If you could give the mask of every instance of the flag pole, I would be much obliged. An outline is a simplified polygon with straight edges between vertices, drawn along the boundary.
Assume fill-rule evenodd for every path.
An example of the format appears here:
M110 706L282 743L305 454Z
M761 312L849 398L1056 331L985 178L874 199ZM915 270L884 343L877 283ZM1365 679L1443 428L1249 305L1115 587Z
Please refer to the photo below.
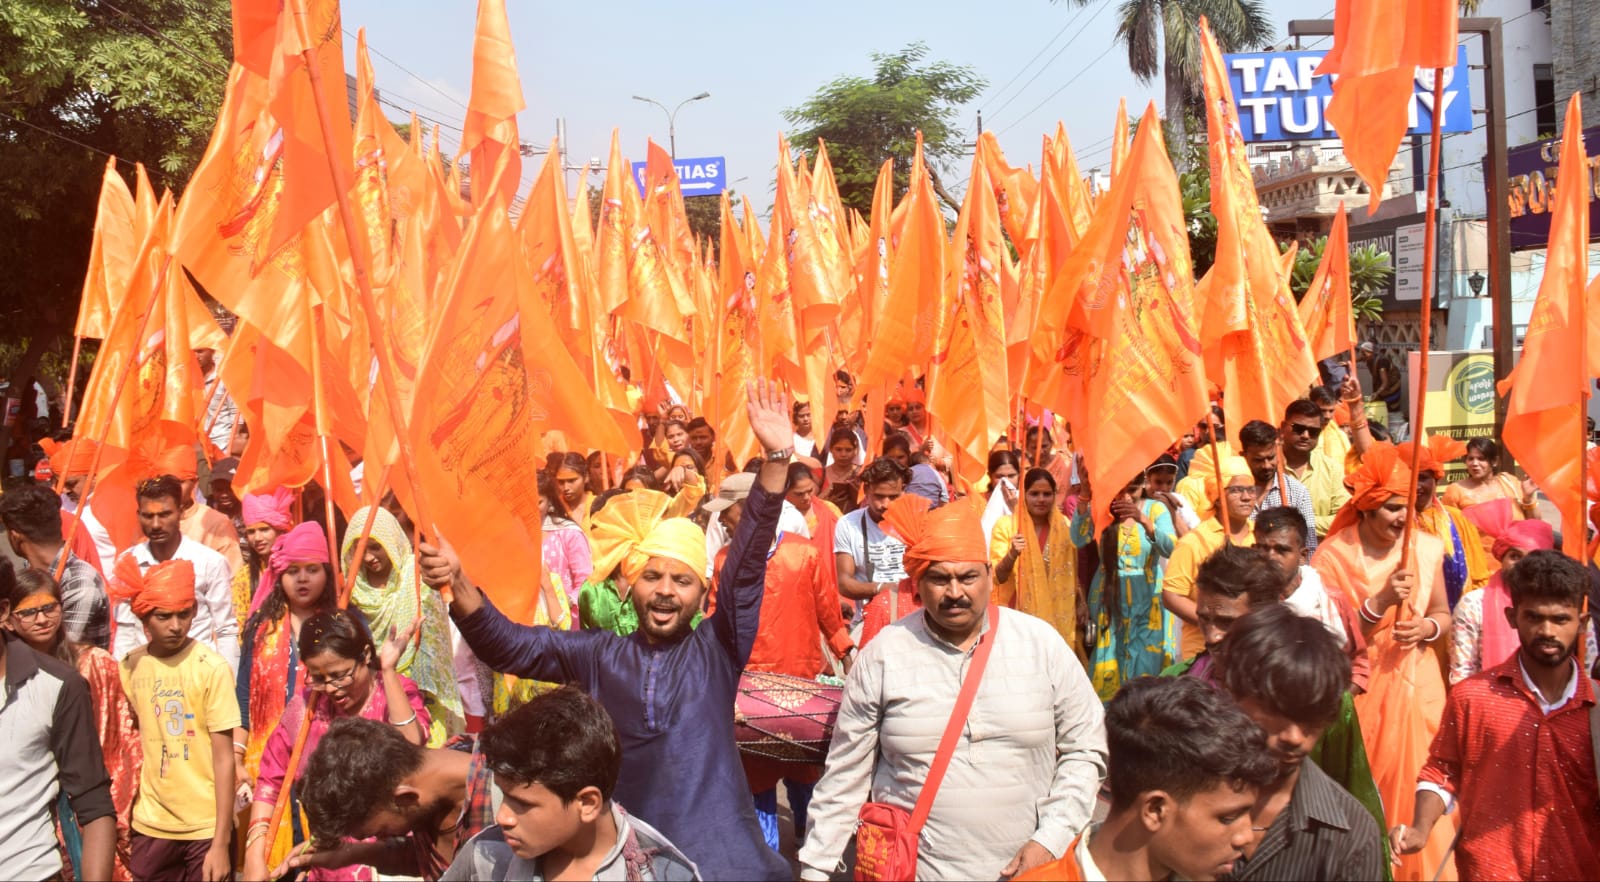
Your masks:
M61 429L66 429L69 424L76 382L77 367L84 335L74 333L74 344L71 359L68 366L68 383L64 400L61 424Z
M133 366L138 358L138 341L142 341L172 262L172 256L168 252L153 286L135 337L135 349L121 365L96 436L97 443L91 459L83 493L64 534L64 547L70 548L98 483L97 474L104 448L104 441L110 430L112 420ZM61 578L69 556L63 553L57 563L53 576L58 582ZM79 436L75 433L68 447L75 449ZM67 458L69 471L72 449L68 449Z
M1431 339L1431 307L1435 293L1438 189L1441 143L1440 129L1444 84L1444 69L1435 69L1431 121L1428 174L1426 180L1425 236L1421 287L1423 294L1420 310L1420 355L1417 382L1418 393L1412 403L1411 423L1412 451L1409 464L1410 474L1406 499L1413 512L1405 521L1399 569L1405 569L1410 559L1411 541L1419 513L1415 510L1421 452L1425 439L1423 416L1427 390ZM1396 617L1402 620L1408 617L1409 606L1403 603Z

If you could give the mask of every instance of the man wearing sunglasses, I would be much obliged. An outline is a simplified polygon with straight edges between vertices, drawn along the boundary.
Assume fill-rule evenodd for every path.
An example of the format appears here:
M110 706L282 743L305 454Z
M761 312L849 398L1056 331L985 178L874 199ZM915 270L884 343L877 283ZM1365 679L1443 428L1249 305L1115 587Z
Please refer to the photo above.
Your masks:
M1314 529L1318 538L1324 537L1338 510L1351 496L1344 484L1344 462L1332 460L1327 451L1327 446L1319 443L1324 431L1339 432L1337 424L1326 422L1318 405L1305 398L1289 403L1279 430L1284 471L1302 483L1310 495L1314 517Z

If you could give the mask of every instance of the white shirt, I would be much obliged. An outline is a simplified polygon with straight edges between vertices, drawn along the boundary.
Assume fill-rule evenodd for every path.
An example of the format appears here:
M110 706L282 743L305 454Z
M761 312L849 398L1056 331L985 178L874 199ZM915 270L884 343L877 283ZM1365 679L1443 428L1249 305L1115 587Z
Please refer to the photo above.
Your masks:
M1084 882L1107 882L1105 875L1099 869L1094 860L1089 848L1092 832L1099 830L1099 825L1094 825L1090 831L1086 831L1080 838L1074 852L1074 856L1079 866Z
M225 659L236 675L239 661L239 624L234 606L229 565L221 554L185 536L181 540L173 558L190 561L195 570L196 608L189 635L212 648ZM114 622L113 655L120 660L133 650L149 642L142 623L133 613L129 601L116 601L113 616ZM142 570L146 571L157 562L150 550L148 541L129 548L124 554L132 554Z
M1326 591L1319 573L1311 566L1303 565L1299 568L1301 582L1298 588L1283 602L1299 616L1319 620L1335 638L1342 650L1348 647L1348 635L1338 607Z

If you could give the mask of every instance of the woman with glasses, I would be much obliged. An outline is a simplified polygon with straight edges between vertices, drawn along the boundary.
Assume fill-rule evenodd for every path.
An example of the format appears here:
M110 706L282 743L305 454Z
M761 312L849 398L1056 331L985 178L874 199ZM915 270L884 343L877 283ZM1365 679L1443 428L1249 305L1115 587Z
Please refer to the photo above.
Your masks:
M62 626L62 605L59 587L46 569L32 568L19 572L10 615L4 624L23 642L36 651L71 664L88 683L95 722L110 779L110 790L119 825L112 878L120 882L131 879L127 863L130 856L129 818L137 789L143 757L134 715L123 688L118 664L110 653L93 645L66 640ZM69 818L70 805L63 799L57 821L59 834L75 834L78 828ZM74 866L78 866L74 835L62 836Z
M431 722L423 698L415 683L397 672L398 659L412 632L409 627L376 648L361 613L354 610L329 610L312 615L301 625L297 646L305 671L304 686L287 705L268 739L261 761L246 837L242 880L262 880L286 858L290 845L304 841L298 804L290 804L275 848L269 849L265 837L284 780L294 743L307 712L311 716L301 757L309 757L334 719L356 717L390 723L412 744L423 745ZM334 870L312 869L306 877L312 880L366 880L376 878L371 868L356 866Z

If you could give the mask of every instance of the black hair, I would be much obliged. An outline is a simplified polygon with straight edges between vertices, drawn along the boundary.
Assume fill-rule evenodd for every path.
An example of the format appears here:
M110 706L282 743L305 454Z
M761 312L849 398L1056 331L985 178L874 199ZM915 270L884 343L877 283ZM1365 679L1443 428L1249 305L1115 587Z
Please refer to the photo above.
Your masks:
M10 600L10 611L14 613L19 605L29 596L40 593L50 594L59 605L61 598L60 586L47 568L30 567L14 575L14 587L6 599ZM75 666L80 646L67 638L64 620L57 630L51 654L62 661Z
M518 785L538 783L553 792L566 806L586 787L596 787L606 801L611 799L619 775L621 750L614 723L604 708L582 690L568 686L542 694L485 728L480 737L480 749L491 772Z
M791 420L796 419L802 407L809 408L811 402L796 398L791 405Z
M834 372L834 379L836 382L854 385L853 377L845 370L839 369Z
M1021 471L1021 459L1015 451L1008 450L994 450L987 455L986 472L992 476L998 468L1008 463L1016 470Z
M686 457L690 459L695 472L703 477L705 466L704 462L700 455L690 446L686 446L681 450L671 453L668 460L669 466L673 463L680 457Z
M1255 516L1253 534L1258 537L1284 530L1290 530L1297 536L1301 546L1307 546L1309 530L1303 514L1296 508L1288 506L1280 506L1264 510Z
M7 529L15 531L32 542L50 545L60 545L63 540L61 505L60 499L46 484L24 483L0 495L0 519Z
M565 454L559 451L552 451L547 453L544 466L540 473L554 475L561 467L564 460Z
M688 431L687 424L684 420L674 419L667 419L662 424L662 433L664 438L666 432L675 426L683 430L687 434ZM673 405L677 407L682 405Z
M898 431L886 433L880 446L880 455L887 456L890 451L896 449L903 449L909 457L911 446L909 438Z
M797 461L793 461L789 464L786 476L785 492L789 491L801 477L807 478L818 484L816 476L810 466L805 463Z
M181 509L183 496L182 484L177 478L171 475L162 475L141 481L136 487L136 496L138 503L145 500L170 499Z
M565 512L553 474L546 472L539 472L537 478L537 491L540 497L549 503L549 510L547 515L553 522L575 524Z
M1163 453L1145 469L1146 474L1157 469L1170 468L1176 470L1179 464L1176 458L1167 453Z
M1131 807L1141 794L1160 790L1181 802L1223 783L1241 792L1245 787L1261 787L1275 780L1279 766L1268 751L1264 731L1221 691L1197 678L1144 676L1126 682L1106 708L1105 728L1108 748L1108 781L1113 812Z
M646 466L638 466L623 474L620 484L625 485L631 480L638 480L644 484L645 489L658 490L662 489L660 483L656 478L653 470ZM603 495L614 492L608 489ZM594 511L599 511L597 506Z
M309 618L302 624L297 646L301 661L328 651L358 663L364 661L375 670L379 668L378 652L368 622L358 609L352 607L345 609L330 609L319 612Z
M280 574L271 586L259 586L257 590L266 590L270 592L253 614L249 616L240 635L241 643L254 642L260 635L259 630L264 624L277 621L287 615L289 609L287 596L282 584L282 579L285 574ZM340 588L336 581L332 567L329 563L320 563L325 579L324 587L316 603L316 607L319 612L335 608Z
M1047 482L1053 493L1059 489L1054 475L1047 469L1038 467L1028 468L1024 475L1021 486L1024 491L1038 481L1042 480Z
M832 449L835 443L846 440L860 451L861 441L853 429L848 426L835 426L828 434L822 453L826 461L833 461Z
M866 487L890 481L898 481L903 485L910 485L912 478L910 469L887 457L881 457L871 462L861 471L858 480L859 486Z
M1351 660L1322 622L1299 615L1281 602L1254 609L1233 623L1224 639L1225 651L1217 655L1220 681L1237 702L1252 698L1276 713L1304 726L1324 726L1332 724L1340 715L1343 697L1351 682Z
M1262 420L1250 420L1239 431L1240 452L1253 448L1264 447L1275 447L1279 439L1279 434L1277 428ZM1318 415L1320 419L1320 410Z
M624 382L631 382L631 371L629 367L625 365L620 365L617 370L620 377Z
M749 473L756 474L760 472L766 461L765 457L755 456L746 461L741 471Z
M1559 552L1552 550L1531 551L1514 566L1502 570L1502 579L1510 592L1513 608L1527 602L1558 602L1581 608L1582 600L1589 588L1590 579L1583 565Z
M686 425L687 430L691 433L697 429L703 428L711 432L713 440L716 438L716 431L705 417L701 416L697 416L689 421Z
M1267 557L1265 553L1252 547L1229 544L1219 549L1199 565L1195 577L1195 588L1230 598L1248 596L1253 608L1278 602L1284 586L1283 574Z
M393 794L403 781L421 767L425 749L408 741L395 727L383 722L356 717L335 719L314 749L295 787L310 824L310 832L317 842L329 847L347 837L355 837L362 825L377 811L394 805Z
M12 610L16 605L23 598L18 595L18 582L15 571L8 557L0 555L0 599L7 603Z
M1475 453L1481 456L1492 464L1497 462L1500 454L1500 447L1493 439L1485 436L1479 436L1469 439L1466 443L1466 453Z
M575 451L568 451L560 454L551 454L560 457L553 462L548 471L552 478L563 468L572 470L581 476L588 477L588 458L582 454Z
M1340 400L1340 395L1336 387L1329 385L1315 385L1309 390L1308 397L1311 402L1317 405L1337 405Z
M1296 399L1288 404L1285 410L1285 422L1294 417L1298 417L1321 420L1322 416L1321 409L1314 403L1308 399Z

